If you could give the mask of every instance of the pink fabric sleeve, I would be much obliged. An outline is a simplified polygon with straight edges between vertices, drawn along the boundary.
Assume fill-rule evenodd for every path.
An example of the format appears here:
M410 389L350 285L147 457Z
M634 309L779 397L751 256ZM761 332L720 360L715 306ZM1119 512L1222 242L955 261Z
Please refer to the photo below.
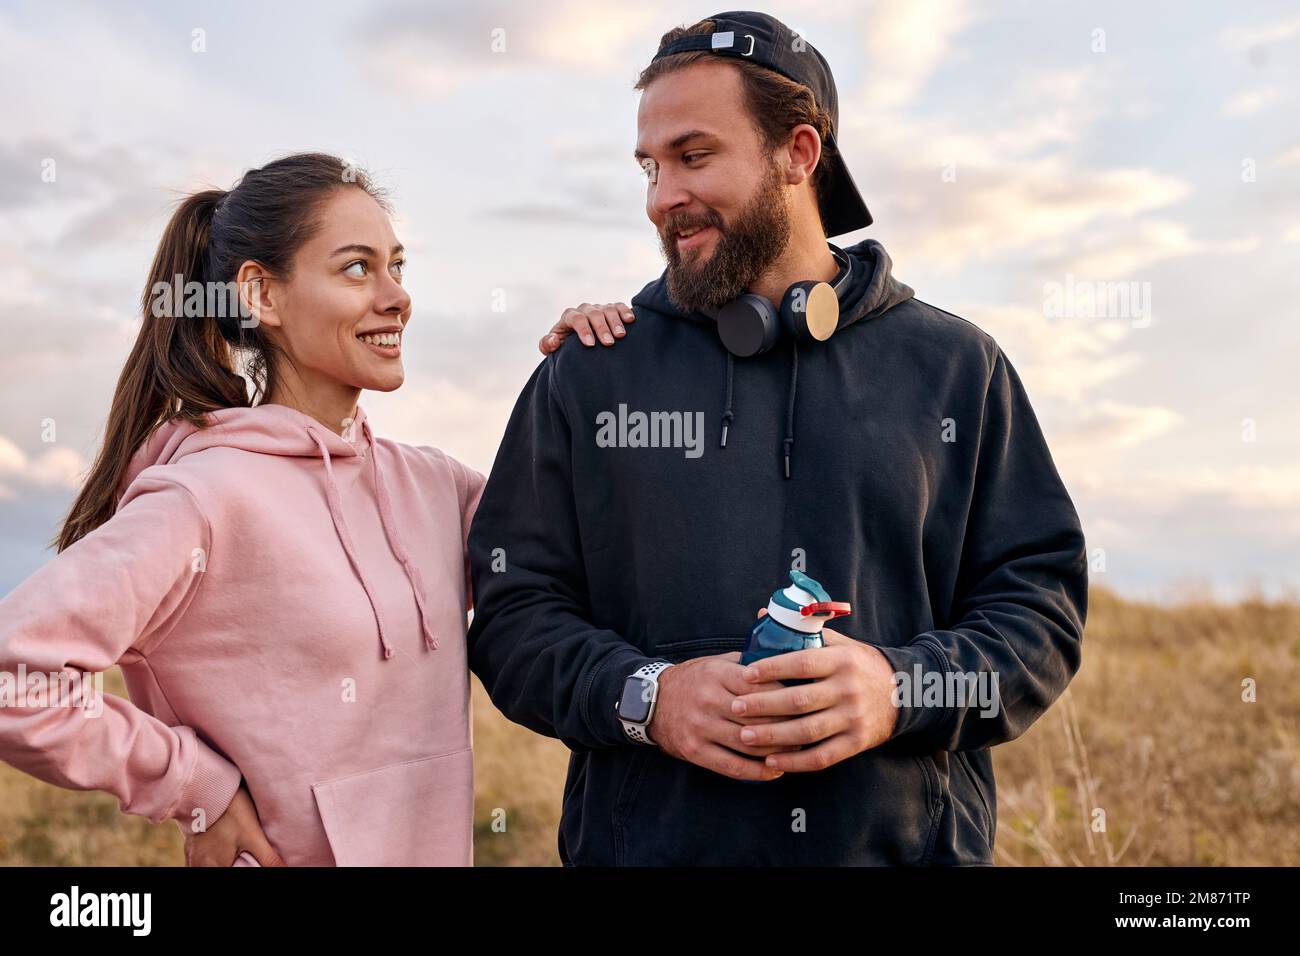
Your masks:
M144 816L155 824L169 818L189 826L194 809L202 809L209 827L224 813L240 785L241 771L185 726L171 726L114 694L92 694L92 707L61 706L67 696L52 692L45 701L27 691L34 675L99 673L129 655L147 654L169 633L201 585L211 541L209 524L189 490L173 481L142 476L132 484L113 518L58 555L0 601L0 759L43 781L74 790L102 790L116 796L123 812ZM19 687L20 667L28 677Z

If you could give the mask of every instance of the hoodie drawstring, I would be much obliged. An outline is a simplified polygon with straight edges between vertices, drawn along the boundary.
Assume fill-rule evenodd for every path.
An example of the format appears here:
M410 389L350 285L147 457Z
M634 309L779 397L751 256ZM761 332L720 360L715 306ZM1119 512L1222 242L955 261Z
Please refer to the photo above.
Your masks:
M792 360L786 422L786 433L783 442L784 478L789 479L791 475L792 446L795 440L794 425L795 402L797 390L798 353L797 342L792 341ZM728 350L726 360L727 364L726 387L720 447L726 448L729 426L734 419L733 402L733 369L734 363L732 354Z
M372 471L376 485L381 523L394 555L403 566L412 589L420 616L425 644L431 649L437 649L438 643L432 632L424 602L423 583L418 570L410 561L392 516L387 490L377 463L377 449L368 421L363 421L363 431L367 439ZM308 430L322 454L326 476L326 496L335 528L344 550L369 600L376 622L384 657L388 659L395 655L387 637L378 599L357 558L342 506L327 446L318 431L309 426Z
M374 478L376 485L381 522L393 552L403 567L413 591L420 616L426 646L431 650L436 650L439 645L429 621L429 614L425 604L425 587L419 567L411 561L398 524L393 518L389 495L377 461L377 448L368 419L363 424L363 431L368 441Z
M790 478L791 470L791 448L794 441L794 423L795 401L797 387L798 353L797 341L792 339L792 360L787 413L786 436L783 441L784 457L784 475L786 479Z
M733 406L733 357L731 352L727 350L726 363L726 382L725 405L722 420L721 442L720 447L726 448L729 426L734 419Z

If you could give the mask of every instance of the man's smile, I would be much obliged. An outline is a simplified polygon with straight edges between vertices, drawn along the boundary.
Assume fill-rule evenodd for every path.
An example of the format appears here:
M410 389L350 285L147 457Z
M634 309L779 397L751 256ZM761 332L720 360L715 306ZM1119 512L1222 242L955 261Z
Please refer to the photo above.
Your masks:
M699 226L678 231L673 234L677 250L681 252L699 248L711 241L716 235L716 228L712 226Z

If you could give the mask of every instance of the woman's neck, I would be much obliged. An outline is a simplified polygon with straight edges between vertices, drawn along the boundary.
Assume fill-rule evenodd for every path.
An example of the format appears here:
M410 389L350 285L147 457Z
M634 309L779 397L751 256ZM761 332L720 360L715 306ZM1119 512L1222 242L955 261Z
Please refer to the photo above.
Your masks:
M313 418L337 434L342 435L355 416L361 389L336 383L310 388L303 387L302 383L281 382L267 397L265 404L276 404L292 408Z

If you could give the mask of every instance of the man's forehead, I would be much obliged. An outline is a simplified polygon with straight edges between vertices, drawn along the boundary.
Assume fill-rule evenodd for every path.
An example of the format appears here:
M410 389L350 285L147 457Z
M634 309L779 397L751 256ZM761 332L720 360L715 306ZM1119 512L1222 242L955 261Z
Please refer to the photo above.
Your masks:
M679 148L687 137L722 139L734 133L734 128L745 123L743 103L737 101L741 91L737 68L728 64L705 62L657 78L643 91L638 110L638 153Z
M649 114L668 112L687 113L703 113L736 107L744 89L741 84L740 70L736 65L720 61L718 56L654 78L641 94L641 103L636 110L638 120Z

